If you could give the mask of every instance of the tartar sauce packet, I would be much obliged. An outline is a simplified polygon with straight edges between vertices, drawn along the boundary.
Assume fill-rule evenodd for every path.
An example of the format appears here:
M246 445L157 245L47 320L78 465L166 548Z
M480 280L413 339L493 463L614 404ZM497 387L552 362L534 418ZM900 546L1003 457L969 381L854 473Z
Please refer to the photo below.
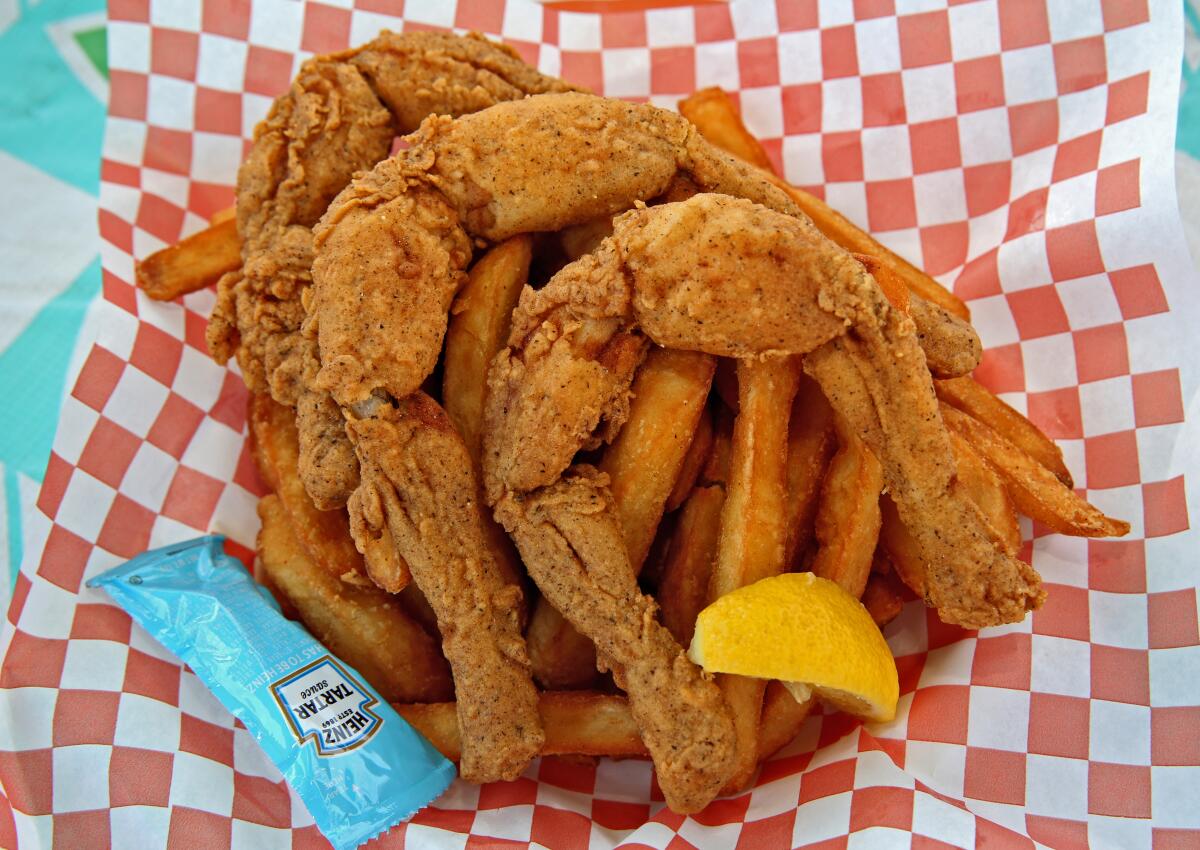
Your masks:
M243 722L308 808L318 828L337 850L351 849L394 826L441 795L456 775L455 766L401 718L357 672L329 652L302 627L284 618L271 594L257 584L238 560L223 553L223 536L214 535L149 551L88 581L88 586L102 588L139 624L190 667L229 711Z

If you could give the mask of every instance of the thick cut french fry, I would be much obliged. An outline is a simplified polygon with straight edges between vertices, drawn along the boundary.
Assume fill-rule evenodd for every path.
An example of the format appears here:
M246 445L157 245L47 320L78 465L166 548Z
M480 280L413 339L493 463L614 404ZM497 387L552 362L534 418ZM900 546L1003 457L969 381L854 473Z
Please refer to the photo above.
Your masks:
M800 375L800 359L790 357L759 361L738 362L738 412L733 431L727 492L722 512L720 542L709 586L709 601L764 578L782 573L785 568L788 422ZM737 738L735 768L725 790L731 792L743 788L751 778L757 762L759 725L765 681L723 673L717 678L733 716Z
M291 603L310 632L334 653L355 668L389 701L436 701L450 698L454 692L449 669L436 641L403 613L395 597L378 589L346 585L312 562L294 532L290 519L279 497L270 495L260 501L258 512L263 524L258 539L258 555L264 571L276 589Z
M511 322L511 313L526 283L532 255L532 236L523 234L511 238L489 250L470 270L467 283L453 305L445 342L442 402L447 414L467 445L472 457L479 461L483 408L489 366L496 353L505 346Z
M559 240L563 253L568 261L574 261L586 254L593 252L605 238L612 235L613 225L611 216L603 216L586 222L565 228L559 234Z
M715 366L714 357L696 352L656 348L651 351L634 379L629 417L601 460L600 469L609 475L611 490L631 564L636 572L641 570L707 399ZM545 598L538 598L527 638L534 675L545 687L577 687L590 681L595 675L595 651L590 641L579 635Z
M628 419L602 457L599 469L610 477L610 488L621 525L631 565L639 572L649 550L669 496L678 477L707 400L715 368L715 357L697 352L657 348L650 350L632 385L632 400Z
M482 420L488 369L496 353L506 345L513 309L527 281L532 255L532 236L523 233L498 244L477 261L468 274L468 281L454 303L447 331L443 363L443 407L455 428L463 438L476 469L476 479L479 480ZM484 542L508 584L523 585L523 572L515 548L488 511L483 514ZM523 621L528 609L522 604L520 612Z
M895 618L901 611L903 604L895 576L891 573L884 574L877 572L872 572L867 581L861 601L877 625L881 628Z
M951 444L954 450L959 482L966 494L981 510L995 536L996 541L1013 554L1019 549L1021 541L1020 529L1011 499L1000 478L988 463L981 458L959 434L951 430ZM880 500L881 524L879 539L880 546L889 558L897 577L920 597L924 597L926 564L915 539L901 521L895 503L885 494Z
M693 490L707 461L712 446L713 436L712 416L707 409L701 412L691 443L685 456L675 483L665 505L665 510L670 513L681 507Z
M865 444L840 418L835 416L839 448L830 463L821 491L821 499L815 522L815 535L818 547L811 569L814 574L833 581L855 597L861 597L866 584L877 545L881 520L879 505L883 484L882 466Z
M836 210L817 197L801 189L777 180L777 185L788 193L795 202L823 234L846 250L876 258L904 281L912 293L933 303L966 320L970 319L969 309L964 302L928 275L883 245Z
M790 692L777 681L772 681L767 686L763 700L763 706L758 737L757 761L762 762L771 757L795 738L811 710L816 704L815 697L798 703Z
M558 610L540 596L533 608L525 636L533 676L541 687L550 691L579 690L593 685L599 677L594 644L575 629Z
M538 705L545 735L541 756L572 755L624 757L647 757L648 753L643 744L626 699L622 696L583 691L549 692L540 694ZM394 708L444 756L453 761L459 761L461 754L461 742L455 702L426 704L394 704Z
M658 600L663 624L683 647L689 646L694 633L696 618L708 602L708 588L714 559L719 541L721 513L725 498L724 487L714 484L695 488L681 510L670 545L658 591Z
M794 570L798 565L798 560L813 540L814 524L822 483L836 444L832 409L815 381L807 376L802 376L789 421L788 451L785 564Z
M345 510L320 511L314 506L298 474L299 442L293 410L276 402L267 394L256 394L251 397L248 416L255 449L254 454L263 478L279 497L301 541L312 560L329 574L345 581L361 585L371 585L362 558L352 539ZM408 582L407 567L404 565L402 587Z
M904 281L886 265L874 257L856 252L854 256L872 276L892 305L906 314L910 312L910 292Z
M1057 532L1074 536L1094 537L1123 536L1129 532L1129 523L1108 517L1061 482L1051 471L992 428L969 414L943 403L941 413L947 427L964 438L971 448L995 468L1019 511Z
M708 603L709 585L720 537L721 514L725 499L725 488L730 460L733 422L732 415L723 409L714 424L711 448L699 481L680 512L664 565L657 596L663 623L683 647L690 645L697 615Z
M1063 460L1061 449L1033 423L972 378L966 376L935 381L935 389L940 400L968 414L989 426L1002 436L1052 472L1066 487L1073 487L1073 479Z
M713 144L739 158L771 173L775 173L775 167L760 142L745 126L738 111L727 92L718 87L709 87L695 92L678 103L679 112L699 129L702 135Z
M918 597L925 598L925 582L926 564L915 539L901 521L895 504L890 497L885 494L880 499L881 525L879 539L880 544L889 557L896 574Z
M213 225L175 244L153 254L137 264L135 274L137 284L151 299L167 301L214 284L224 274L235 270L241 266L241 247L235 220L230 219Z
M968 496L982 511L997 540L1009 554L1016 554L1021 544L1021 533L1016 510L1002 480L993 468L976 453L961 435L951 432L951 443L954 453L958 480L965 489Z
M788 184L776 175L760 144L746 129L736 108L726 93L719 89L707 89L679 102L680 112L693 123L707 140L730 153L767 171L779 187L788 193L799 207L828 238L849 251L874 257L893 271L917 295L969 320L969 310L963 302L929 276L887 248L824 202L809 193Z
M219 225L232 220L236 220L236 206L231 206L217 211L209 219L210 226Z

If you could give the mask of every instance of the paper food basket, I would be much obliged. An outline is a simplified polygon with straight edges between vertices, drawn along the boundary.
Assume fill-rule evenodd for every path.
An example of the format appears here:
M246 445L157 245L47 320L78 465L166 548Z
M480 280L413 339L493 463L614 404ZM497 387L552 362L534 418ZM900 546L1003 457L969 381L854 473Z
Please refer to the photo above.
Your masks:
M102 300L90 324L95 335L64 408L0 647L0 847L318 848L328 845L249 736L196 680L84 579L145 549L213 530L227 534L239 554L251 558L260 485L245 446L245 392L239 375L210 361L203 338L212 292L156 304L133 288L134 261L196 229L233 199L232 183L254 127L306 56L368 41L382 28L470 28L505 40L540 69L609 95L666 105L708 84L737 91L745 119L792 182L812 189L967 299L988 352L977 376L1056 437L1089 500L1134 526L1127 539L1086 542L1027 525L1025 553L1047 581L1048 603L1020 624L973 634L947 626L914 601L887 630L902 678L899 714L892 724L863 726L836 715L812 717L799 739L764 766L752 789L686 819L664 808L647 762L602 760L593 767L544 759L514 782L475 788L462 782L376 846L585 848L973 846L1200 846L1200 661L1196 585L1200 539L1189 528L1188 505L1199 505L1200 292L1176 216L1172 147L1181 55L1181 3L1164 0L739 2L643 9L587 3L561 8L522 2L338 2L109 0L111 97L101 171Z

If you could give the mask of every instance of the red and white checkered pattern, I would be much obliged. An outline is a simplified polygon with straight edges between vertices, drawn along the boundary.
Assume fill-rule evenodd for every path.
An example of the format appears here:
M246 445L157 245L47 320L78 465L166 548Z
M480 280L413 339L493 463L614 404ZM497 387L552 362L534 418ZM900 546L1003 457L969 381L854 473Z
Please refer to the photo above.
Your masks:
M979 376L1059 440L1089 499L1135 527L1126 540L1083 542L1027 525L1026 553L1048 582L1048 604L1021 624L973 634L948 626L913 602L887 631L901 672L901 712L892 724L862 727L837 714L811 719L798 741L765 766L752 790L685 819L666 810L647 763L603 761L592 768L545 759L516 782L475 788L458 782L436 805L378 841L379 846L721 847L852 846L1196 846L1200 839L1200 668L1195 557L1186 504L1198 500L1196 457L1197 342L1184 329L1200 327L1200 298L1176 219L1171 161L1179 61L1180 4L1125 0L1087 2L890 0L743 2L590 14L517 2L288 2L109 0L112 97L102 165L103 310L98 338L66 403L0 649L0 847L326 847L307 814L245 732L187 671L81 580L146 548L213 529L228 534L232 551L249 559L259 483L245 448L241 378L208 360L202 335L213 295L199 292L171 305L150 302L133 288L133 261L186 234L232 200L232 181L253 127L307 55L366 41L382 27L478 29L506 40L540 68L606 93L668 105L697 87L716 84L738 91L745 118L791 181L810 187L967 298L988 350Z

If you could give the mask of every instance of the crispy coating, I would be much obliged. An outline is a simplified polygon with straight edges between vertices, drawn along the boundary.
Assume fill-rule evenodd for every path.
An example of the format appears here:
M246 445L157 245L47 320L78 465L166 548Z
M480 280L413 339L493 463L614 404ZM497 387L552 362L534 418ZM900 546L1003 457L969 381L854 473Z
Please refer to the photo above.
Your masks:
M635 210L617 220L613 236L594 254L566 267L540 293L524 295L514 316L512 346L494 361L485 434L485 483L489 500L497 501L505 491L521 493L555 479L575 451L587 443L586 423L597 418L594 412L556 431L549 420L557 413L538 404L571 375L604 374L607 381L574 381L572 409L603 412L605 400L618 397L617 374L601 371L583 348L561 348L573 356L545 357L538 341L571 336L573 326L560 320L580 304L591 322L606 321L641 330L656 343L727 356L754 357L809 353L805 363L832 404L882 461L888 488L906 524L913 528L929 568L928 597L943 619L972 628L1019 620L1043 600L1040 578L1032 568L994 544L982 515L957 484L949 438L938 411L931 377L913 320L892 306L871 277L852 256L816 232L808 221L784 216L744 200L701 194L679 203Z
M656 767L659 784L671 809L684 814L700 810L712 800L729 774L734 753L734 732L729 712L714 682L691 663L678 643L657 619L657 605L639 590L625 547L606 476L587 466L578 466L560 480L526 498L507 498L498 505L497 516L513 535L534 580L553 606L569 614L574 627L596 644L599 664L611 671L618 686L628 693L631 711Z
M595 252L566 267L538 292L527 288L514 312L510 346L495 358L490 374L484 445L485 491L494 502L506 488L520 493L555 481L579 449L593 446L597 424L603 420L623 421L633 369L611 368L594 341L599 327L634 338L641 331L661 345L735 357L771 356L789 351L807 351L844 332L843 320L818 306L819 292L833 281L867 278L861 266L802 219L782 216L744 200L706 193L680 203L633 210L617 219L615 234Z
M207 332L210 352L220 364L236 356L250 390L270 393L279 403L296 406L305 391L318 392L307 372L311 345L300 338L306 314L300 298L310 285L313 250L311 228L356 171L366 170L388 155L395 134L411 132L429 114L459 115L533 93L573 88L524 64L513 50L475 35L465 37L425 32L398 34L386 32L360 48L310 60L255 131L254 144L238 175L238 230L242 242L243 268L219 280L217 302ZM323 400L306 400L303 476L315 500L325 506L342 504L357 482L347 438Z
M957 377L971 373L980 363L983 351L981 341L970 323L939 305L910 292L909 299L909 312L916 329L919 344L924 352L930 372L938 378Z
M370 418L349 421L348 431L361 459L362 482L349 501L351 529L359 548L367 554L369 570L375 567L372 556L380 549L402 555L436 616L444 654L451 666L456 690L459 722L463 737L462 776L474 783L515 778L538 753L544 740L528 658L519 623L520 587L506 582L484 544L481 508L470 455L442 408L420 392L393 405L380 404Z
M520 233L558 230L630 208L634 203L659 196L683 173L703 189L745 196L791 214L800 215L787 196L750 167L709 146L683 118L664 110L576 93L546 94L501 104L461 118L431 117L407 140L410 146L358 178L336 199L314 231L317 245L315 317L323 368L317 382L345 404L357 404L379 388L400 399L418 388L436 360L446 325L445 311L469 261L469 236L495 241ZM373 324L349 314L353 307L368 303L386 311L387 321ZM397 211L428 222L423 237L397 222ZM363 244L382 250L398 241L403 245L387 249L391 262L374 262ZM385 306L377 293L390 294Z

